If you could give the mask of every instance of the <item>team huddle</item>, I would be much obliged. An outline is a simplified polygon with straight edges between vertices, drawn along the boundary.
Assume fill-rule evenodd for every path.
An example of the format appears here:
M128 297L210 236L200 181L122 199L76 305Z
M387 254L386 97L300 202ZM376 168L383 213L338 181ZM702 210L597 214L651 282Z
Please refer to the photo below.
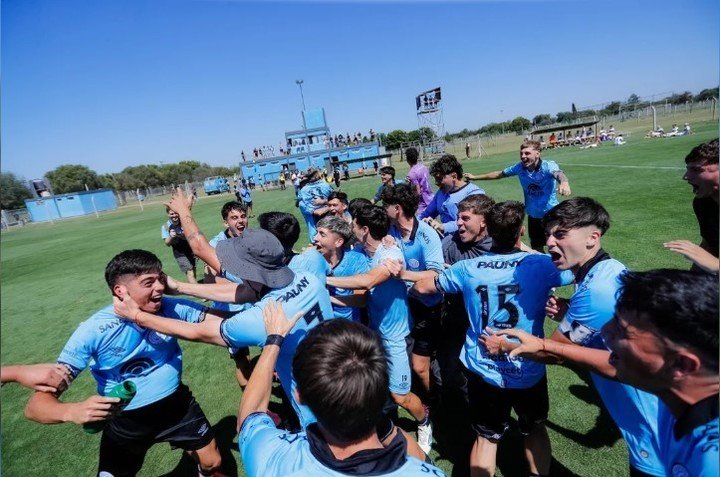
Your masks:
M494 476L498 444L513 425L523 435L526 475L551 476L552 451L546 425L549 408L547 364L589 369L593 385L627 444L630 476L718 476L718 439L718 140L695 147L685 159L703 239L701 247L679 240L665 245L693 261L693 270L630 271L601 246L611 221L607 210L597 200L581 196L559 201L557 195L571 195L569 179L555 162L541 158L541 143L527 140L520 146L520 161L502 170L478 175L466 174L456 157L444 154L427 169L412 148L406 152L411 170L405 182L395 182L393 167L381 167L382 183L374 199L353 198L333 189L315 170L308 173L296 194L313 245L297 253L300 225L294 214L270 211L258 215L259 228L248 228L248 207L240 200L222 206L223 231L208 240L193 218L193 201L179 190L167 205L169 218L161 233L187 279L179 282L164 274L162 261L146 250L125 250L113 257L104 271L113 302L80 324L47 372L54 377L27 402L26 417L44 424L70 422L102 429L98 476L136 476L151 445L162 441L183 450L197 462L199 475L225 475L211 424L183 380L180 339L227 347L243 394L238 413L238 444L247 476L444 475L430 460L434 429L449 402L458 403L465 420L445 426L468 426L473 438L462 451L472 476ZM518 175L525 203L492 198L470 181L499 179ZM62 402L58 396L82 370L90 367L99 394L77 403ZM275 378L282 389L284 408L277 414L268 410ZM395 424L402 407L417 425L415 436ZM195 257L205 263L203 283L195 283ZM551 336L544 337L546 318L559 322ZM136 390L131 398L113 397L122 386ZM569 298L557 296L556 287L574 286ZM432 196L428 183L431 176L439 190ZM253 361L249 347L263 348ZM526 214L530 247L524 244Z

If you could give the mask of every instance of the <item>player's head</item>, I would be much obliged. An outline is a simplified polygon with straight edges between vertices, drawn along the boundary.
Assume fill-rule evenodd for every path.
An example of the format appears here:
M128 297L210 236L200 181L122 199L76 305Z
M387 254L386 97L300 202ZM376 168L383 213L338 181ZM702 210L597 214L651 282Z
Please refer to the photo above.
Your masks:
M286 253L283 245L275 235L267 230L261 229L248 229L240 236L217 242L216 253L219 261L223 269L247 283L254 289L253 283L272 289L282 288L290 284L294 278L294 274L285 264Z
M409 218L414 216L419 205L420 197L415 189L406 184L398 184L396 186L384 189L381 196L382 202L387 214L391 221L396 221L401 212L404 217Z
M296 217L290 213L282 212L266 212L258 215L258 221L261 229L267 230L279 240L286 252L291 250L299 238L300 234L300 225Z
M517 201L506 201L493 205L486 217L487 230L493 242L493 247L502 250L509 250L514 248L518 245L524 229L523 224L525 213L524 205Z
M338 191L334 191L329 195L328 200L328 205L331 214L340 217L344 215L348 207L348 197L346 193Z
M240 236L246 228L248 223L247 208L244 204L236 201L229 201L222 206L221 213L222 219L231 236Z
M419 158L419 154L417 149L413 147L410 147L405 150L405 154L407 163L411 166L417 164Z
M462 166L455 156L448 154L444 154L432 164L429 171L431 176L433 177L437 186L441 188L446 192L452 190L458 182L462 180L463 176L463 170Z
M345 219L335 216L327 216L320 220L316 225L316 233L313 239L313 244L320 253L327 256L328 254L344 248L352 241L354 237L351 225Z
M645 390L656 392L671 388L692 386L694 377L712 377L717 380L718 370L718 281L716 276L702 272L661 269L644 272L629 272L621 276L622 287L619 294L614 317L602 329L604 339L611 351L610 361L617 370L618 379Z
M718 187L720 176L718 167L719 143L718 138L714 140L704 143L694 148L685 158L686 167L686 171L683 177L692 187L695 195L698 198L718 196Z
M365 198L355 198L350 200L348 206L348 210L353 219L356 215L357 210L364 207L373 205L371 201Z
M378 335L361 324L346 320L328 320L311 329L298 346L293 361L293 375L296 381L300 401L308 406L316 416L323 429L341 442L355 442L374 433L376 424L389 395L388 358Z
M542 222L545 231L547 247L555 265L561 270L576 269L594 257L601 246L600 242L601 238L610 226L609 214L601 204L592 198L584 197L577 197L562 202L554 207L543 217Z
M165 275L162 271L162 263L153 253L143 250L133 249L124 251L113 257L106 267L105 272L105 279L113 295L121 299L128 295L135 301L142 310L153 313L159 310L165 287Z
M458 236L463 243L472 243L478 241L486 235L487 231L487 224L486 217L495 204L494 200L488 196L483 194L475 194L466 197L458 203L458 216L457 220L458 230Z
M525 169L534 169L537 165L540 159L541 151L541 142L534 140L525 140L520 147L520 159Z
M385 166L379 169L381 181L384 184L388 184L393 182L395 177L395 169L390 166Z
M387 235L390 225L390 221L384 209L378 206L371 205L358 209L353 217L353 232L357 240L361 243L366 243L369 237L375 240L380 240Z
M168 207L166 207L166 212L168 216L168 217L173 223L174 224L180 224L180 219L178 213Z

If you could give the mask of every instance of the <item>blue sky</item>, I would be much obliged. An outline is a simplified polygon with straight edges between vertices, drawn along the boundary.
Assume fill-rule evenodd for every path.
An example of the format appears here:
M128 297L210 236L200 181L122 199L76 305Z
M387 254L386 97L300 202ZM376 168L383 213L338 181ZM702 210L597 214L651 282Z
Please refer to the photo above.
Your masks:
M255 2L212 0L3 0L1 29L2 169L33 179L64 163L85 164L100 173L117 172L129 165L197 160L214 165L237 165L240 153L261 145L278 145L285 131L301 128L301 101L295 79L302 79L307 107L324 107L333 133L417 128L413 96L436 86L443 87L445 124L448 131L479 127L487 122L570 109L571 101L580 106L670 91L698 91L718 84L719 22L717 3L710 1L471 1Z

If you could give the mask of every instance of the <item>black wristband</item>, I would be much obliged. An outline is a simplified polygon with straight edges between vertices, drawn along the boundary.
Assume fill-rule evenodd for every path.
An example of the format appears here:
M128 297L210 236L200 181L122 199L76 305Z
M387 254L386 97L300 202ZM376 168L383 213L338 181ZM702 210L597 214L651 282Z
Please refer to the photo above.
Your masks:
M272 345L276 345L279 347L281 347L284 340L284 337L280 335L276 334L270 334L272 335L268 335L265 344L265 346Z

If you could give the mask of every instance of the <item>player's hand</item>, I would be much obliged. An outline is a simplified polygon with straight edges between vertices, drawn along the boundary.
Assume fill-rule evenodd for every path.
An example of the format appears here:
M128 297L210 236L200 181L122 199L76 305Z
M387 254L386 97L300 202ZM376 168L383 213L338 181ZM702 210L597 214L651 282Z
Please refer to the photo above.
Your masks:
M571 190L568 182L561 182L559 185L557 190L560 195L567 196L571 195Z
M170 229L169 231L169 235L171 238L175 238L177 235L175 229Z
M179 289L179 282L167 275L165 275L165 286L164 293L170 295L176 295L180 294ZM208 269L212 270L209 266Z
M298 312L290 319L288 319L280 303L274 300L269 300L263 309L263 315L266 331L268 336L273 334L282 336L286 336L294 326L301 316L303 316L303 312Z
M402 260L389 258L382 261L382 265L386 267L390 273L394 278L399 278L402 271L403 271L404 267Z
M500 336L511 336L516 338L520 341L520 345L514 348L509 354L510 357L515 357L520 356L527 357L531 357L537 354L545 348L543 339L521 330L515 329L500 330L496 334Z
M665 243L662 245L667 249L682 255L704 271L714 273L718 273L720 267L720 263L719 259L708 252L698 245L686 240L677 240Z
M475 178L473 174L468 173L464 173L463 175L464 179L469 180L474 180Z
M193 195L186 196L184 192L181 187L177 187L176 191L172 196L170 201L164 204L169 208L181 216L185 215L189 213L192 207L193 201Z
M569 307L568 300L563 298L560 298L554 295L551 295L545 305L545 311L547 316L556 321L561 321L564 317Z
M40 392L59 393L64 391L72 381L72 376L67 366L61 364L51 363L42 363L44 364L25 365L20 368L16 381L23 386Z
M486 326L485 333L481 334L479 338L479 342L484 346L488 354L493 355L499 355L504 353L503 348L503 343L506 343L507 341L499 336L490 328Z
M424 219L422 219L434 229L441 234L444 234L444 225L440 222L436 220L429 217Z
M126 293L122 298L115 296L113 297L114 313L122 318L139 324L138 317L141 311L137 303Z
M73 404L70 409L69 420L77 424L82 425L87 423L105 420L113 416L117 410L120 403L120 399L115 397L106 397L95 395L83 401Z

